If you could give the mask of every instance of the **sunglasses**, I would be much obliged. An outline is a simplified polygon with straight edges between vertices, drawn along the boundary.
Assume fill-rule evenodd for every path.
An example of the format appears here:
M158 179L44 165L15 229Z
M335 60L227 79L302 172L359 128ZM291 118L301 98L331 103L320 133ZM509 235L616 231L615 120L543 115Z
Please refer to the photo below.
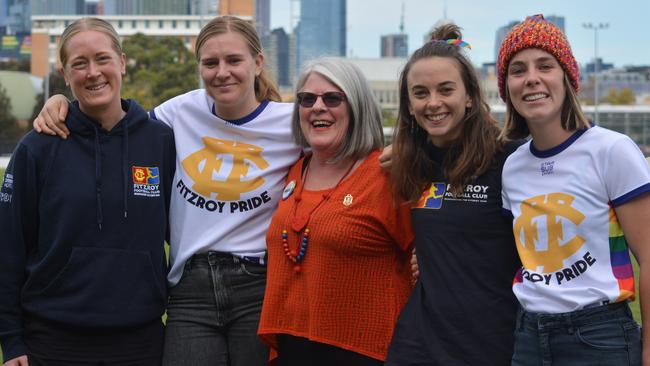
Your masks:
M344 93L335 91L330 92L326 92L322 94L316 94L309 92L301 92L297 93L297 101L300 106L304 108L309 108L313 106L316 102L320 96L322 100L327 107L332 108L339 106L342 102L346 100L346 97Z

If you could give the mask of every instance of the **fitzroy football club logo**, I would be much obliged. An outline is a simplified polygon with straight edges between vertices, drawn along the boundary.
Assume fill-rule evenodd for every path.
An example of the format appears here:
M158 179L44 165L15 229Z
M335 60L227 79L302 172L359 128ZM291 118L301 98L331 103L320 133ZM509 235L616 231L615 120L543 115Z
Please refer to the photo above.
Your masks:
M203 137L204 148L189 155L182 162L182 166L186 173L190 176L194 183L191 188L205 197L210 197L215 193L217 200L228 201L239 200L242 193L253 191L263 185L265 181L262 176L249 176L252 163L258 170L263 170L269 167L269 163L261 156L263 148L250 144L240 142L207 137ZM230 172L222 172L225 167L224 161L226 156L231 158L232 163ZM217 179L218 175L224 176L228 173L225 179Z
M523 201L521 205L521 214L514 223L514 233L521 260L524 267L533 270L538 270L543 273L548 273L560 270L564 265L564 260L577 252L586 240L578 235L566 238L564 228L575 227L579 226L585 218L583 214L572 206L575 197L564 193L551 193L549 194L536 196Z
M437 209L441 208L446 190L447 184L445 183L432 183L430 187L424 191L421 197L416 206L418 208Z
M159 167L150 167L132 166L132 172L134 191L134 195L138 196L153 197L160 197L160 184Z

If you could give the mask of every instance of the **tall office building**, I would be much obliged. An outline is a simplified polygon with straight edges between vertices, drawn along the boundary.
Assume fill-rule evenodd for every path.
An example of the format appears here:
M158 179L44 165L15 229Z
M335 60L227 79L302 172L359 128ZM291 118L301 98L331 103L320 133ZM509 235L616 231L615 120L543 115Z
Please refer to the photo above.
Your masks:
M0 36L5 35L6 33L6 21L8 13L8 1L6 0L0 0Z
M32 8L30 5L30 0L7 0L8 9L5 24L7 34L16 35L27 35L31 33L31 22Z
M401 17L400 24L399 28L400 32L396 34L392 34L386 35L381 36L380 45L380 55L382 58L393 57L407 57L408 53L408 35L404 33L404 12L405 14L404 2L402 2Z
M102 9L98 1L86 1L84 5L84 14L89 15L101 15L100 11Z
M498 58L498 54L501 44L510 30L517 24L521 21L512 21L508 23L508 24L497 29L495 39L495 48L494 57L495 63ZM563 16L551 15L545 16L543 17L548 21L554 24L563 32L565 32L565 19Z
M0 59L6 60L29 59L31 56L32 47L31 40L31 9L29 0L0 0L0 12L3 14L0 17Z
M292 85L289 72L290 68L290 35L287 34L283 28L276 28L266 35L261 36L262 42L266 57L265 62L267 70L276 83L282 87L288 87Z
M519 21L512 21L507 24L497 29L495 37L494 56L495 63L498 58L499 51L502 43L506 36L509 32L515 25L519 23Z
M31 0L31 15L66 15L85 14L85 0Z
M381 58L390 57L408 57L408 34L392 34L388 35L381 36Z
M104 15L184 15L188 14L190 8L189 4L189 0L104 0Z
M271 22L270 13L270 4L271 0L255 0L255 18L256 28L259 35L262 36L266 35L270 33L270 26Z
M218 10L219 0L190 0L188 5L189 7L189 15L195 15L214 16L218 14Z
M297 67L300 68L308 61L315 58L323 56L346 56L346 0L332 0L328 1L316 0L301 0L300 7L300 19L295 31L297 36Z

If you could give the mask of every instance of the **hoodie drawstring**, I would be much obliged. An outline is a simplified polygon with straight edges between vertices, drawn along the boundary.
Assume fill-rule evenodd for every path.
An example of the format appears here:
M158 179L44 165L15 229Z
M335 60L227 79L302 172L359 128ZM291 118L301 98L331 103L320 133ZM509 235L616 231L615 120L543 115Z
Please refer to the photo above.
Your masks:
M123 202L124 218L126 219L128 215L128 199L127 201L128 193L128 179L129 175L128 158L128 125L124 124L123 128L122 151L122 160L123 170L122 168L123 176Z
M102 229L103 217L101 199L101 173L102 169L101 164L101 147L99 139L99 131L97 127L93 126L95 133L95 185L97 205L96 212L96 218L98 227L101 232Z

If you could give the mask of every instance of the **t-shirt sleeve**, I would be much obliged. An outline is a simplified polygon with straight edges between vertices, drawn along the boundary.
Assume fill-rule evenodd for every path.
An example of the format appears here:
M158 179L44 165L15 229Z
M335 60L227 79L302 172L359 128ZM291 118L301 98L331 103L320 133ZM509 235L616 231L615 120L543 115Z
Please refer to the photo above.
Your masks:
M149 111L150 118L161 122L167 125L173 129L173 123L175 115L174 111L177 108L173 108L171 99L170 101L165 102Z
M512 211L511 206L511 202L510 202L507 190L508 185L506 184L508 178L506 169L508 160L506 160L502 169L501 180L501 198L502 210L509 213Z
M619 206L636 198L645 193L650 191L650 168L642 153L636 144L629 137L625 136L614 143L607 152L603 175L608 195L614 207Z

